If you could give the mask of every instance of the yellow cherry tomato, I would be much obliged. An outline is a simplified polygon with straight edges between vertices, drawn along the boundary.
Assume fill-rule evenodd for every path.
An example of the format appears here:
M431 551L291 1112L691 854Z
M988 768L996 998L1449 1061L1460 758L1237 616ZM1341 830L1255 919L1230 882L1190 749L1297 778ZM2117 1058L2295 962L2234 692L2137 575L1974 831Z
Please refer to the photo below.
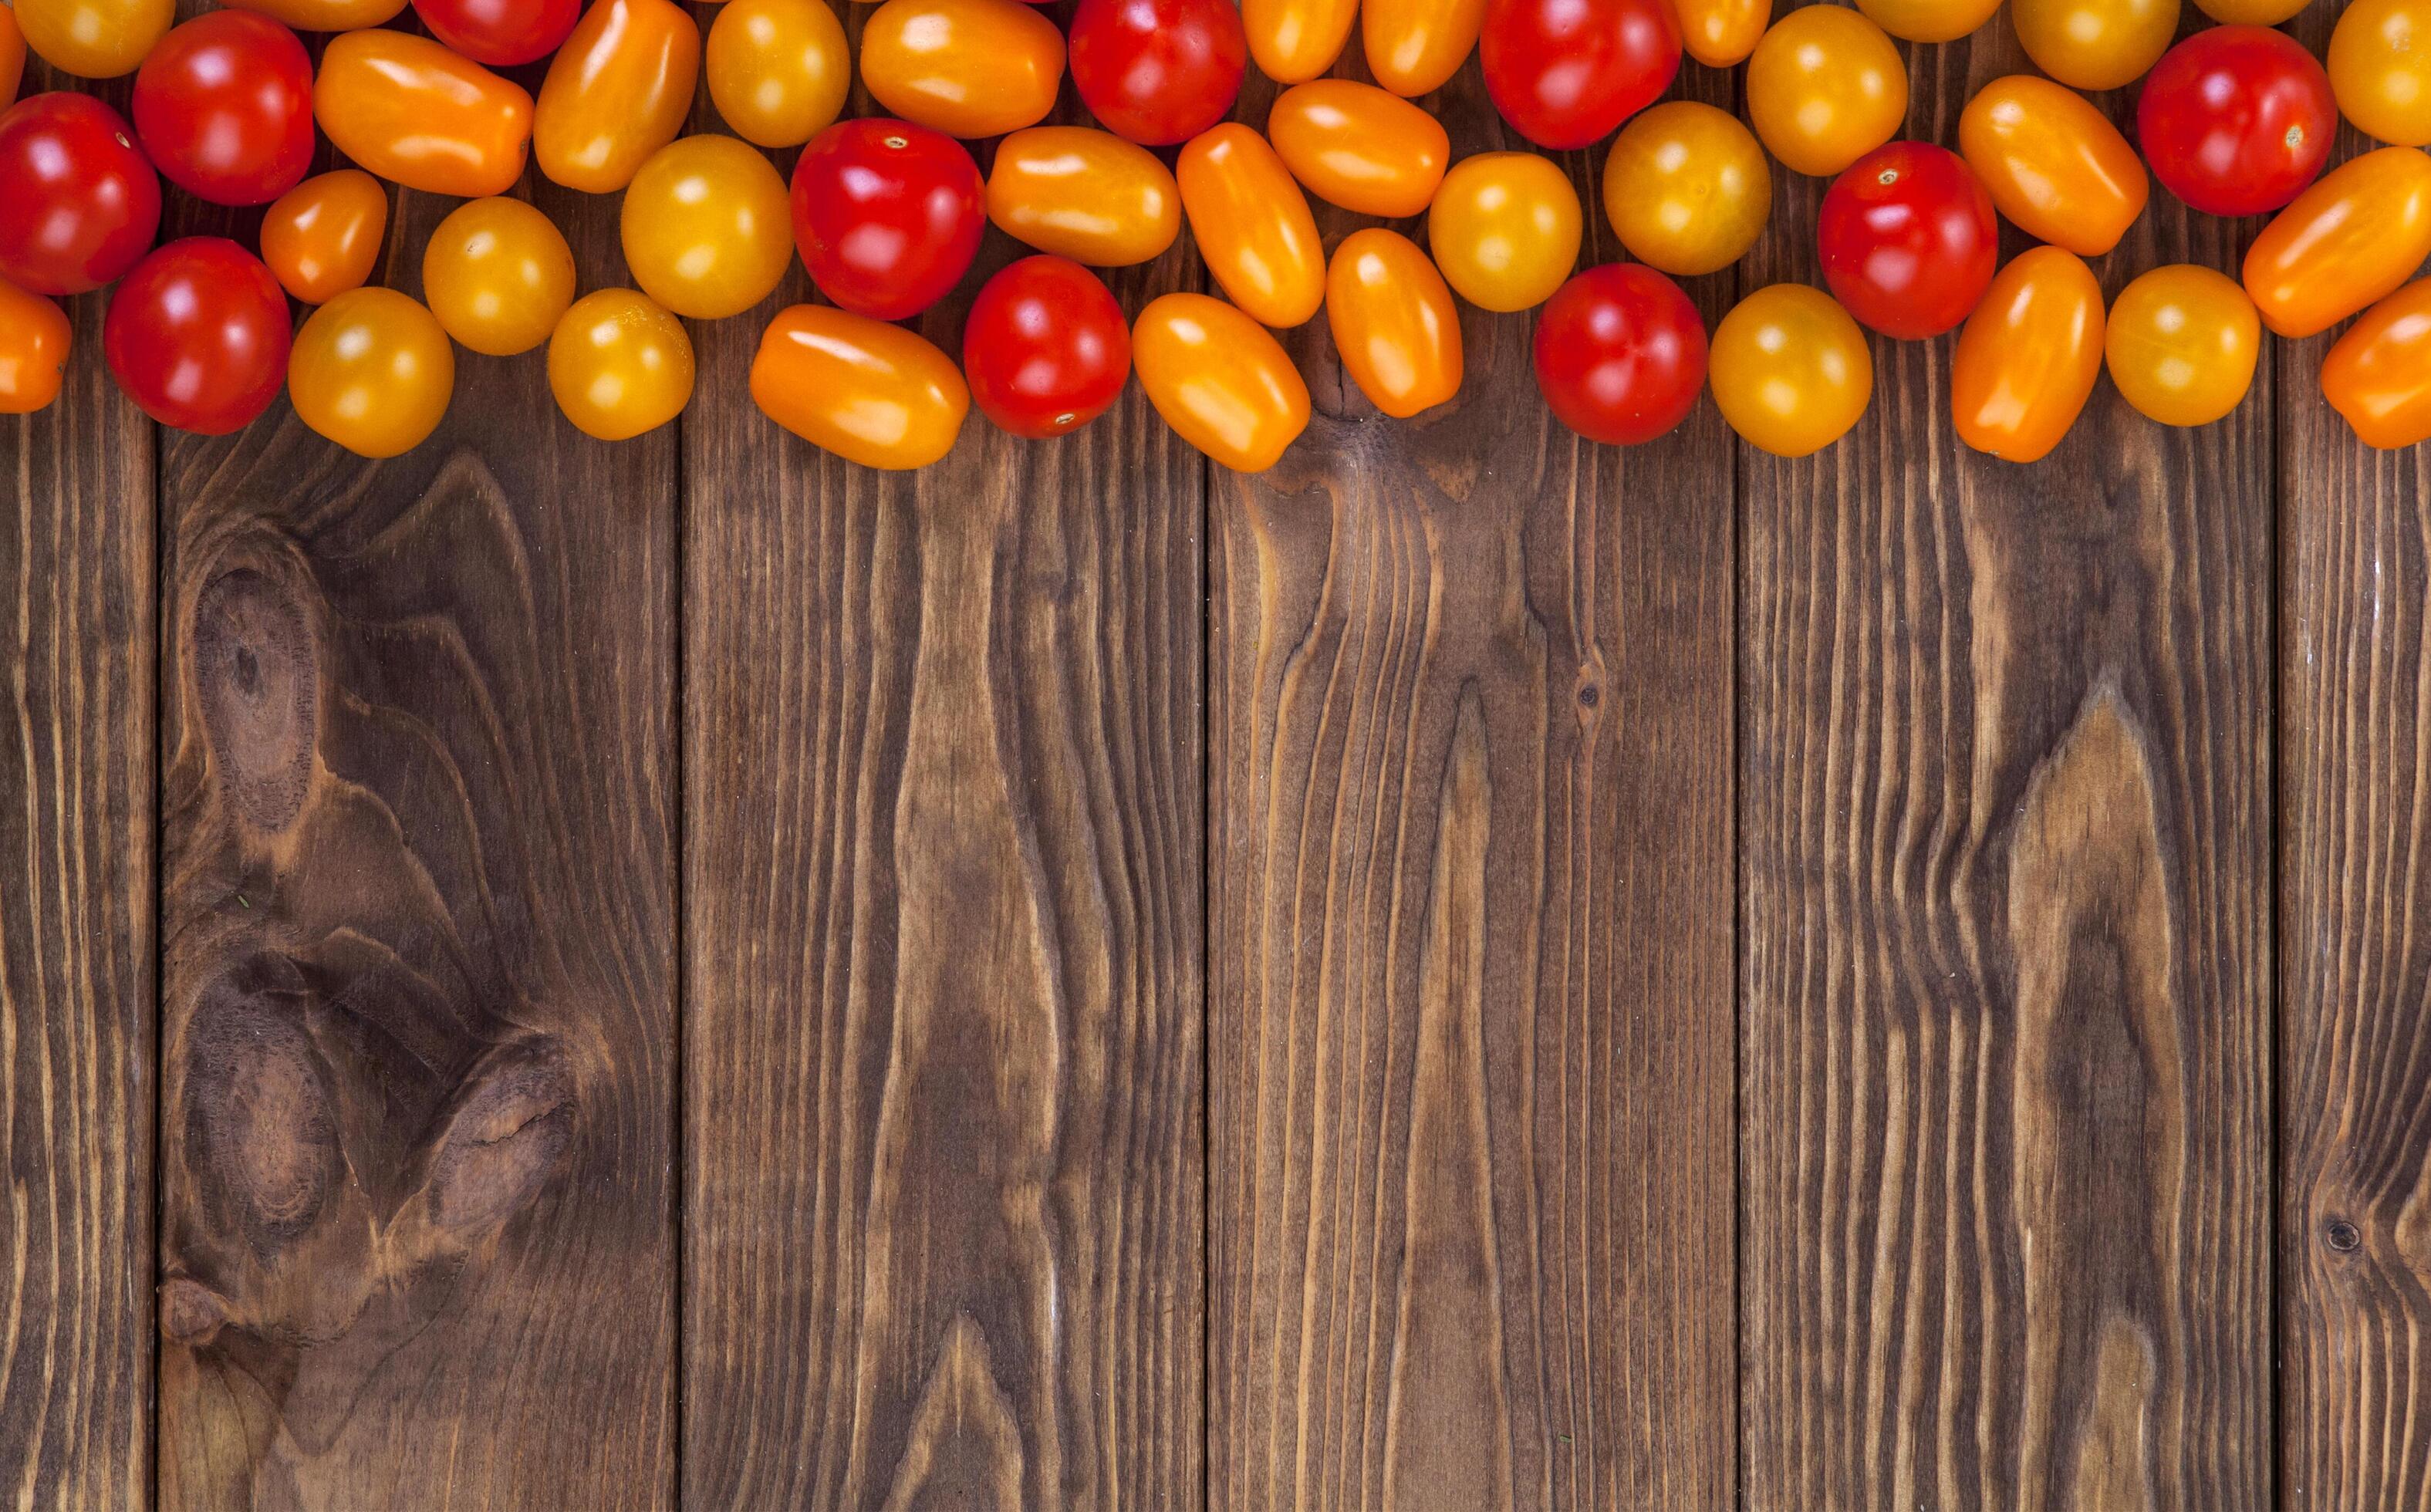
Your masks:
M1871 397L1872 365L1864 334L1852 316L1825 293L1799 284L1773 284L1746 296L1716 328L1709 351L1709 376L1717 404L1735 432L1760 449L1781 457L1803 457L1836 442L1860 419Z
M114 78L134 71L175 22L175 0L15 0L14 17L25 46L54 67L83 78Z
M2206 267L2175 263L2148 271L2121 289L2109 312L2104 342L2108 371L2122 397L2139 412L2162 424L2184 427L2205 425L2234 411L2250 388L2259 350L2259 326L2255 305L2236 282Z
M1329 70L1342 51L1359 8L1359 0L1241 0L1240 11L1250 55L1262 71L1280 83L1290 85L1315 79Z
M1064 35L1042 11L1018 0L886 0L868 19L861 39L861 70L870 92L886 112L958 138L972 139L1000 135L1037 124L1053 107L1066 63Z
M800 145L840 117L852 79L847 42L840 20L825 0L728 0L712 25L705 46L705 69L710 94L721 117L742 138L764 148Z
M1672 275L1691 276L1714 272L1732 264L1747 252L1767 225L1771 198L1771 179L1763 150L1748 128L1728 112L1695 101L1670 101L1638 113L1622 127L1605 161L1601 198L1608 217L1624 246L1640 261Z
M1288 89L1277 98L1269 113L1266 135L1283 161L1307 190L1334 206L1390 220L1414 216L1428 208L1449 163L1449 137L1444 127L1424 109L1376 86L1344 79L1319 79Z
M917 333L900 327L825 306L796 305L780 312L764 334L749 373L749 391L762 411L784 428L847 461L879 469L902 470L926 466L950 452L970 406L966 383L950 358Z
M2062 83L2089 92L2116 89L2139 78L2154 66L2173 40L2180 12L2180 0L2011 0L2011 20L2019 40L2037 67Z
M422 262L426 300L444 329L466 348L492 356L510 356L532 349L550 337L574 299L577 271L567 240L545 215L524 201L495 197L468 202L450 213L430 235Z
M14 103L23 76L26 48L13 6L0 5L0 110Z
M2431 4L2423 0L2353 0L2339 19L2328 47L2327 67L2339 109L2359 130L2385 143L2413 146L2431 144Z
M1485 0L1362 0L1361 18L1365 56L1375 81L1392 92L1407 97L1427 93L1444 85L1459 69L1478 42L1486 8Z
M2372 308L2334 344L2320 370L2325 397L2366 445L2380 448L2404 448L2431 438L2431 278L2408 284Z
M1583 231L1581 205L1570 180L1554 161L1530 152L1475 154L1449 170L1430 208L1427 231L1432 257L1453 290L1471 304L1489 311L1507 312L1532 308L1549 298L1569 276L1576 262Z
M1106 131L1077 126L1040 126L1012 134L999 143L985 190L988 216L1001 230L1033 247L1096 267L1126 266L1151 260L1173 244L1181 225L1181 196L1173 176L1153 153Z
M2001 0L1857 0L1858 8L1891 37L1921 43L1946 42L1968 36L1991 18Z
M1326 311L1336 349L1344 367L1371 403L1387 415L1404 419L1452 398L1461 385L1464 362L1461 330L1450 291L1427 255L1407 238L1388 229L1370 227L1354 232L1336 248L1328 273Z
M2272 26L2292 18L2304 10L2311 0L2197 0L2198 8L2213 20L2223 24Z
M621 238L628 265L644 293L680 317L718 320L749 310L774 292L795 253L787 187L773 164L755 148L722 134L680 138L645 161L623 198Z
M1959 125L1960 150L2003 215L2032 236L2090 259L2110 251L2142 212L2149 196L2148 176L2134 148L2103 112L2075 92L2037 76L2014 75L1989 82L1965 108Z
M363 287L337 294L306 320L294 338L288 369L288 388L296 415L316 433L359 455L376 459L399 455L428 439L444 415L452 395L456 361L446 334L429 310L404 294L384 288Z
M548 381L562 412L581 432L605 442L635 437L673 420L689 401L695 382L695 356L680 321L642 294L629 289L603 289L582 297L564 312L549 341Z
M1175 169L1181 198L1201 257L1226 294L1244 311L1267 326L1286 328L1302 324L1318 311L1324 293L1326 258L1303 193L1271 145L1249 126L1228 121L1199 135L1182 147Z
M2410 278L2431 253L2431 158L2414 147L2389 146L2357 157L2316 181L2277 215L2250 246L2243 267L2243 285L2271 330L2287 337L2309 336L2382 298Z
M1908 109L1909 79L1896 45L1881 28L1857 11L1835 5L1816 4L1794 10L1768 30L1750 57L1745 81L1748 116L1765 147L1793 172L1831 177L1895 135Z
M359 166L382 178L428 193L465 197L502 193L521 176L532 126L532 98L519 86L425 38L386 30L359 30L340 35L328 43L314 83L314 114L324 135Z
M340 33L384 25L405 8L406 0L234 0L234 7L271 16L300 31Z
M2064 438L2087 402L2099 377L2104 355L2105 315L2100 283L2080 256L2047 244L2023 252L1998 274L1960 334L1952 368L1953 416L1957 435L1969 446L2013 462L2030 462L2046 455Z
M260 227L260 244L262 259L289 294L303 303L316 305L367 281L379 258L388 216L388 200L379 181L359 169L343 169L308 178L271 205Z
M533 116L533 152L544 174L555 182L585 192L604 194L625 189L644 160L677 136L689 110L698 79L700 44L697 27L690 16L670 0L595 0L550 63Z
M55 301L0 278L0 414L25 414L42 410L57 398L71 348L72 329L66 314Z
M1132 329L1132 363L1145 394L1170 428L1216 462L1239 472L1255 473L1271 466L1306 427L1310 410L1307 387L1279 342L1248 315L1219 300L1197 294L1169 294L1151 301L1141 312Z
M1711 68L1728 68L1747 59L1770 23L1771 0L1674 0L1675 16L1686 53Z

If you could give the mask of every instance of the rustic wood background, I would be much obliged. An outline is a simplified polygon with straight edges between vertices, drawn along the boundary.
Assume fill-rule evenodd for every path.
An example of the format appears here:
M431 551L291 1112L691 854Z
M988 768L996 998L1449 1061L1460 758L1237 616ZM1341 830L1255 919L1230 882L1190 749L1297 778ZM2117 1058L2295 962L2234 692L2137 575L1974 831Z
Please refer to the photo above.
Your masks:
M1877 345L1877 400L1844 443L1800 462L1737 447L1709 403L1660 445L1600 449L1551 422L1529 379L1529 319L1466 313L1463 398L1411 425L1381 420L1339 373L1321 320L1290 336L1320 413L1270 476L1210 469L1133 395L1072 441L1030 445L973 422L945 464L884 477L813 453L756 412L743 379L766 314L810 294L798 272L758 315L695 328L701 388L679 424L615 447L581 439L553 411L539 360L463 356L450 421L410 457L364 464L274 413L223 441L158 432L114 392L98 361L101 297L74 301L79 356L60 403L1 428L0 1078L12 1184L1 1215L0 1495L12 1506L1426 1508L2419 1508L2431 1504L2431 489L2419 456L2360 449L2314 388L2324 339L2283 344L2234 416L2191 433L2144 424L2104 384L2070 443L2028 469L1966 452L1947 423L1948 342ZM1911 49L1910 135L1949 143L1970 92L2024 62L2002 18L1970 42ZM1690 283L1709 320L1762 282L1812 278L1817 182L1780 174L1772 230L1741 268ZM2158 191L2104 282L2172 260L2231 270L2256 227L2191 215ZM527 179L573 236L586 287L622 280L612 206ZM1435 100L1463 153L1509 144L1470 67ZM450 202L400 193L383 281L417 293L420 242ZM1205 281L1186 245L1115 281L1127 304ZM1568 155L1602 261L1599 152ZM1732 106L1735 77L1688 64L1678 92ZM251 216L186 209L172 228L249 234ZM919 322L956 349L964 301Z

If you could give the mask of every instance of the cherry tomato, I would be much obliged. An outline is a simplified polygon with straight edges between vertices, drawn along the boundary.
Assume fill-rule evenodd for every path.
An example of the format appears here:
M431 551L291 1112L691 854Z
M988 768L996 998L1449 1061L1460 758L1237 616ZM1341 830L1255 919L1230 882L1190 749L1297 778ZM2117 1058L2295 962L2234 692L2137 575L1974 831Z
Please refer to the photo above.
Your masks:
M164 426L206 435L223 435L242 428L265 411L285 381L290 347L290 325L284 294L268 269L233 241L195 236L169 243L148 254L120 283L110 298L103 333L105 358L115 380L146 414Z
M2045 245L2026 250L2001 271L1959 337L1952 369L1952 403L1954 429L1966 445L2013 462L2029 462L2045 456L2066 436L2091 394L2103 365L2105 322L2100 283L2081 258L2067 249Z
M865 117L830 126L811 141L796 164L791 190L792 224L803 262L821 292L841 308L881 320L898 320L916 314L948 293L970 266L982 236L981 182L968 151L949 136L905 122Z
M381 26L405 9L407 0L236 0L237 8L266 15L300 31L337 33Z
M533 117L533 152L544 174L555 182L588 193L606 193L624 189L645 159L677 137L689 112L699 75L700 35L691 16L670 0L595 0L550 63Z
M2193 209L2230 218L2272 210L2286 204L2322 173L2338 126L2329 77L2305 46L2281 31L2234 25L2197 31L2165 54L2142 84L2137 125L2145 158L2164 185Z
M1748 59L1770 22L1770 0L1674 0L1674 10L1685 50L1699 61L1714 68L1730 68Z
M751 395L763 412L784 428L849 462L888 471L923 467L950 452L969 407L969 392L949 357L912 330L836 309L799 304L780 311L764 334L748 376Z
M1819 217L1819 261L1827 283L1841 306L1863 325L1898 339L1926 339L1954 328L1972 311L1994 276L1998 232L1991 198L1963 160L1940 146L1898 141L1864 156L1836 180L1823 198Z
M422 262L425 297L434 317L454 340L471 350L492 356L512 356L531 349L551 337L574 299L577 280L573 255L564 236L544 213L525 202L502 196L466 202L444 218L431 234Z
M2380 448L2407 447L2431 438L2431 278L2412 282L2373 306L2332 346L2320 371L2324 395L2366 445Z
M1041 126L1012 134L998 144L986 187L987 215L1002 231L1031 245L1095 267L1125 266L1151 260L1172 244L1181 226L1180 192L1172 175L1155 155L1113 134L1088 127Z
M2422 0L2352 0L2339 19L2328 47L2328 71L2339 108L2358 129L2385 143L2414 146L2431 143L2431 8Z
M1329 70L1343 49L1359 8L1358 0L1241 0L1241 15L1250 56L1269 77L1289 86L1315 79Z
M562 412L578 430L598 440L622 442L671 422L688 404L695 383L695 358L689 339L678 318L635 291L612 288L596 291L575 302L561 319L548 344L548 379Z
M2410 278L2431 252L2431 159L2416 148L2391 146L2354 159L2313 184L2275 217L2251 245L2243 265L2243 283L2268 327L2281 336L2309 336L2381 299Z
M2079 90L2096 92L2121 87L2145 75L2171 42L2180 11L2180 0L2011 0L2011 18L2016 33L2032 61L2056 80Z
M1584 231L1578 194L1559 165L1529 152L1476 154L1455 164L1446 175L1431 207L1427 228L1430 252L1450 286L1470 304L1490 311L1510 312L1540 305L1571 275Z
M2305 8L2310 0L2197 0L2198 8L2213 20L2224 24L2272 26L2290 19Z
M0 114L0 275L32 293L50 295L81 294L118 279L144 255L158 227L161 203L158 176L135 144L134 129L108 106L81 93L51 92L28 96Z
M701 135L679 139L645 160L624 196L620 229L627 263L645 294L680 317L718 320L748 310L772 294L794 257L787 186L772 163L760 152L729 136Z
M1376 86L1342 79L1320 79L1296 86L1278 96L1268 115L1267 138L1299 183L1326 201L1364 214L1395 219L1415 216L1427 209L1449 163L1449 137L1444 127L1423 109Z
M1591 440L1612 445L1636 445L1654 440L1677 427L1693 407L1705 380L1708 352L1703 322L1685 293L1664 274L1638 265L1615 263L1589 269L1569 279L1546 304L1537 325L1533 354L1537 383L1554 414L1574 431Z
M1132 330L1133 360L1143 391L1168 426L1185 441L1221 465L1245 473L1261 472L1274 463L1307 426L1310 400L1305 383L1276 338L1249 316L1216 298L1181 292L1152 300L1139 314Z
M852 79L848 45L841 22L825 0L727 0L711 27L705 48L708 89L721 116L743 139L771 149L801 144L840 117Z
M1920 43L1948 42L1967 36L1987 22L1997 9L2000 0L1858 0L1858 8L1891 37Z
M15 0L14 16L26 45L39 57L64 73L93 79L118 77L136 69L175 21L175 0Z
M1181 153L1175 169L1182 204L1203 261L1233 303L1266 326L1296 327L1316 313L1324 295L1325 258L1318 233L1304 195L1273 148L1249 126L1226 122L1195 138Z
M1682 48L1670 0L1489 0L1481 41L1481 62L1488 92L1501 115L1532 143L1558 151L1585 146L1601 140L1664 92L1678 71Z
M14 103L22 79L26 52L25 41L12 6L0 6L0 109L5 109Z
M433 36L453 50L476 61L493 67L512 66L538 60L564 42L579 16L581 0L411 0L414 8Z
M1425 252L1398 232L1371 227L1352 233L1336 249L1328 271L1326 310L1334 344L1343 365L1367 399L1387 415L1403 419L1452 399L1463 382L1463 344L1457 311L1447 284Z
M311 314L296 334L288 370L288 392L298 418L323 437L363 457L377 459L399 455L429 437L444 417L451 399L455 373L454 355L445 333L428 310L404 294L379 287L364 287L339 294Z
M521 177L532 127L532 99L521 87L426 39L387 30L348 31L328 42L314 87L315 111L322 132L359 167L409 188L464 198L501 193Z
M2107 254L2140 215L2149 198L2149 186L2142 161L2109 119L2082 96L2037 76L2016 75L1993 80L1970 102L1959 120L1960 150L2002 213L2031 236L2090 258Z
M976 297L964 329L964 354L971 396L996 427L1012 434L1041 439L1064 435L1101 414L1119 395L1130 372L1130 340L1123 311L1101 280L1076 261L1054 256L1033 256L1014 261L987 281Z
M1065 68L1065 40L1053 23L1033 8L1014 0L885 0L868 19L861 40L862 76L880 106L892 114L964 140L996 136L1037 124L1052 109Z
M262 258L287 292L301 302L315 305L365 282L378 260L388 216L387 195L377 180L360 170L344 169L309 178L275 202L266 212L259 234Z
M1825 294L1803 285L1773 284L1750 294L1725 316L1714 331L1709 361L1715 397L1728 424L1749 444L1779 457L1802 457L1833 444L1853 427L1869 403L1873 373L1865 336L1853 319Z
M2175 263L2154 269L2132 280L2118 295L2108 314L2104 344L2108 370L2122 397L2139 412L2162 424L2184 427L2205 425L2232 412L2249 391L2259 349L2259 330L2255 304L2234 281L2206 267Z
M28 414L46 407L57 397L71 350L72 328L64 311L55 302L0 278L0 414Z
M1791 11L1765 34L1750 58L1745 82L1748 116L1763 144L1791 171L1815 176L1833 176L1894 135L1906 112L1910 82L1897 48L1881 28L1853 9L1820 3Z
M1669 101L1639 114L1623 126L1605 161L1601 202L1621 244L1640 261L1676 276L1702 275L1727 267L1747 252L1768 224L1772 184L1762 147L1747 127L1728 112L1693 101Z
M1248 54L1240 16L1232 0L1081 0L1069 25L1069 63L1073 81L1083 104L1103 126L1125 139L1146 145L1168 144L1192 139L1225 117L1239 91Z
M209 11L172 29L147 58L136 76L131 109L143 149L160 174L203 200L232 206L268 203L295 186L308 171L314 144L311 62L294 33L274 19L240 10Z

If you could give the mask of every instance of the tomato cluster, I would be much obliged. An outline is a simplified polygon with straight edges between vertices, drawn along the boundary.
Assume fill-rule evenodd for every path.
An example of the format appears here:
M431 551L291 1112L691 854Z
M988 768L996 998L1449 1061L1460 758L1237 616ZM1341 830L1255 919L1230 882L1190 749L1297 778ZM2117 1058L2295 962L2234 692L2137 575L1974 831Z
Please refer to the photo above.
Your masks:
M1590 440L1638 445L1675 428L1705 393L1747 442L1785 457L1809 454L1846 434L1870 402L1874 339L1957 337L1951 363L1953 428L1969 446L2022 463L2061 442L2105 369L2127 402L2162 424L2203 425L2233 411L2250 387L2264 332L2306 337L2358 314L2321 370L2328 401L2374 446L2431 440L2431 0L2351 0L2322 60L2278 29L2305 0L2198 0L2218 25L2177 36L2180 0L2011 0L2011 25L2039 73L1991 79L1967 103L1950 144L1908 140L1910 47L1960 39L1991 20L1998 0L1858 0L1773 11L1766 0L1076 0L1067 25L1020 0L882 0L852 41L829 0L726 0L713 16L660 0L411 0L423 33L393 26L407 0L241 0L176 25L171 0L18 0L0 8L0 413L40 410L59 393L72 329L55 298L110 286L103 357L134 402L165 425L215 435L246 425L286 387L308 426L368 457L419 445L447 411L458 347L500 358L545 348L548 386L571 424L608 441L645 433L679 414L695 387L689 321L731 319L767 302L796 256L828 303L783 309L766 325L748 386L774 422L872 467L919 467L951 449L972 405L1010 434L1052 439L1102 414L1133 376L1171 428L1219 462L1249 472L1273 464L1307 424L1310 392L1274 333L1324 316L1344 372L1384 414L1408 418L1454 398L1464 378L1461 306L1535 315L1534 369L1551 412ZM2143 215L2154 181L2198 212L2272 218L2234 277L2189 264L2145 270L2106 304L2094 269ZM1632 262L1578 269L1585 212L1568 168L1537 151L1455 152L1423 102L1476 53L1486 94L1520 140L1555 153L1603 144L1600 205ZM1738 263L1767 229L1778 170L1829 179L1815 227L1821 284L1756 288L1709 331L1681 283ZM513 191L529 167L577 192L620 194L622 248L635 287L581 291L566 238ZM462 200L420 249L423 299L370 285L389 227L385 181ZM1128 319L1099 274L1165 254L1185 225L1220 296L1169 294ZM967 278L989 223L1031 250L976 291L956 361L901 323L932 308ZM164 180L205 202L265 207L257 249L200 236L157 245ZM130 118L74 92L15 98L27 48L70 76L132 78ZM1666 94L1684 63L1744 70L1745 118ZM1424 229L1358 228L1328 250L1309 199ZM1250 62L1283 87L1262 124L1232 119ZM2087 95L2140 81L2130 138ZM2339 116L2387 144L2331 170ZM701 84L732 134L681 134ZM1048 125L1066 78L1096 126ZM1330 76L1357 30L1372 83ZM1999 265L2001 219L2041 244ZM844 118L855 71L882 115ZM320 138L355 165L307 177ZM767 153L799 149L788 182ZM296 31L334 33L313 55Z

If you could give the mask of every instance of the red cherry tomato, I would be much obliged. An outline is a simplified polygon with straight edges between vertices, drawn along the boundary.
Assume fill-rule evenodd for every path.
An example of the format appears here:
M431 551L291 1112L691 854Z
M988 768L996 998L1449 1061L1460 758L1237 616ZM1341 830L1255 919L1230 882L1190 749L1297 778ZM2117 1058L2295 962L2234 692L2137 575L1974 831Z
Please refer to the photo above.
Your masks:
M142 148L160 174L203 200L229 206L267 204L299 183L310 167L314 143L311 61L294 33L277 20L246 10L210 11L171 29L146 58L136 76L131 108Z
M2143 153L2159 180L2192 209L2223 216L2241 216L2277 210L2289 202L2322 172L2333 144L2339 113L2328 74L2303 44L2284 33L2256 25L2222 25L2196 31L2165 54L2145 79L2138 111L2138 130Z
M1490 0L1481 40L1481 60L1489 96L1505 120L1534 143L1557 150L1584 147L1599 141L1664 92L1678 71L1683 49L1672 0Z
M147 415L167 426L206 435L223 435L244 426L266 410L284 383L292 341L286 295L267 267L232 241L198 236L168 243L139 262L112 294L102 335L107 364L119 384Z
M1070 25L1067 67L1083 104L1107 129L1142 145L1171 144L1194 137L1224 118L1240 89L1248 52L1243 26L1233 0L1081 0Z
M1920 340L1958 326L1977 305L1993 276L1997 258L1997 225L1989 193L1962 159L1942 147L1905 141L1888 143L1860 158L1836 178L1823 199L1819 217L1821 267L1833 294L1860 323L1893 338Z
M33 293L55 295L85 293L121 277L147 250L158 228L161 205L158 176L136 145L134 129L110 108L85 94L52 92L29 96L0 115L0 276Z
M413 8L435 37L452 50L478 62L494 67L512 66L533 61L556 50L570 35L581 13L580 0L412 0Z
M884 321L901 320L923 311L951 290L971 264L985 227L982 182L971 155L959 142L935 130L894 119L865 118L834 124L813 137L801 153L792 181L792 216L796 243L806 268L820 290L842 309Z
M1000 271L982 287L973 304L964 336L964 361L972 398L990 420L1009 434L1048 439L1068 433L1102 413L1120 395L1131 368L1129 325L1117 301L1095 274L1068 259L1043 254L1019 260Z
M1673 429L1692 409L1706 379L1708 350L1706 331L1694 305L1672 279L1644 265L1615 263L1592 268L1571 277L1545 303L1538 320L1533 355L1538 385L1552 411L1569 428L1592 440L1619 445L1649 442Z

